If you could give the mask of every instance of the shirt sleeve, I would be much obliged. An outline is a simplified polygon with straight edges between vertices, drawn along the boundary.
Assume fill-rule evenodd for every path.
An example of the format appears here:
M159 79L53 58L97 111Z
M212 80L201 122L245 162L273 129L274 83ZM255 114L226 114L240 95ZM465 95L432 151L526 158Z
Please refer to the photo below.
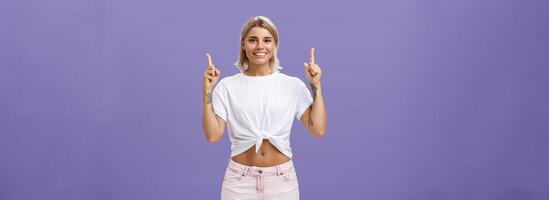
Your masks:
M297 99L295 117L300 121L301 117L308 107L313 103L313 99L310 92L306 86L302 81L298 79L296 94Z
M227 109L228 101L228 92L226 88L222 83L222 81L220 81L215 87L212 93L212 100L214 113L224 120L226 123L227 121L227 117L228 113Z

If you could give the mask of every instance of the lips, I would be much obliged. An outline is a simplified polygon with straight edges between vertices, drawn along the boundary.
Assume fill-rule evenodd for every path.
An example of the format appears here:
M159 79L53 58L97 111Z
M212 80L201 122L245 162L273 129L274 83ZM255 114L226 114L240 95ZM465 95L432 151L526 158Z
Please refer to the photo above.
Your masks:
M262 57L267 55L267 52L254 52L253 55L255 56Z

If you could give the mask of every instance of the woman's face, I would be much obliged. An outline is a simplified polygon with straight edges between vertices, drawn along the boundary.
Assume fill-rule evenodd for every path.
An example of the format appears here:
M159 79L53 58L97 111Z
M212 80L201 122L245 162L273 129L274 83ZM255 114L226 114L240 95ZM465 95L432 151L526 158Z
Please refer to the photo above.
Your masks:
M276 47L275 41L271 33L267 29L260 27L253 27L247 34L243 42L242 47L245 51L248 59L249 64L257 65L260 66L265 65L269 66L269 61L273 56L273 52Z

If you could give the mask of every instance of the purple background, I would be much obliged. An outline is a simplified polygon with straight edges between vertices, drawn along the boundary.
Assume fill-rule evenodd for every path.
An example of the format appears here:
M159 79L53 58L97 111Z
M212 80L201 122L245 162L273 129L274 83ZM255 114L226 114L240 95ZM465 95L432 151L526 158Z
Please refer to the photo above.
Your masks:
M302 199L378 199L382 200L471 199L549 199L549 69L549 26L548 1L456 1L330 1L248 1L192 2L171 0L19 1L0 2L0 200L71 199L133 200L218 199L222 180L230 150L227 134L215 146L206 142L201 129L201 77L206 65L204 53L210 52L223 77L239 72L232 64L237 59L239 32L245 20L254 15L269 16L278 27L281 37L279 54L285 73L305 80L302 63L307 60L309 47L316 47L316 58L323 70L323 87L328 116L327 137L318 139L308 134L298 121L294 123L292 140Z

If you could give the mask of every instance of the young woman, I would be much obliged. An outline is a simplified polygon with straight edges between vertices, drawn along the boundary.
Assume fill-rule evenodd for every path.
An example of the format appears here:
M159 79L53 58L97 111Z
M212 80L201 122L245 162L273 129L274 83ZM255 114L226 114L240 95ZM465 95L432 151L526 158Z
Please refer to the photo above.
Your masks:
M214 65L210 55L206 54L208 61L208 65L203 78L203 112L202 121L205 136L209 142L214 143L220 139L227 124L231 147L231 156L229 160L222 186L221 195L221 200L244 199L283 199L288 200L299 199L299 189L295 170L292 160L292 153L290 145L290 133L294 117L300 120L310 133L319 137L325 135L326 119L326 113L323 100L320 80L321 70L314 60L314 48L311 49L309 63L304 63L305 73L312 90L312 95L300 79L281 73L277 53L279 38L276 27L267 17L257 16L247 20L242 29L240 43L240 55L236 64L241 72L229 77L224 78L213 88L220 76L220 72Z

